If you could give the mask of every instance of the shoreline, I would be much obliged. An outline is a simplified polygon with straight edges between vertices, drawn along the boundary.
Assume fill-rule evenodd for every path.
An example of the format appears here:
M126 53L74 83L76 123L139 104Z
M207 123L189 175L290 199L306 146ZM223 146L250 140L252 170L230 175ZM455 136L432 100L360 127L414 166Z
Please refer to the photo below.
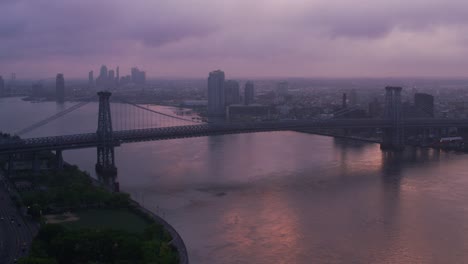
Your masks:
M142 206L130 196L131 203L137 210L146 215L152 218L154 222L159 224L163 226L170 234L172 238L170 244L175 247L179 255L179 264L189 264L189 260L188 253L185 243L180 235L174 227L160 216L153 212L147 209ZM87 173L93 184L104 188L107 190L106 186L97 179L93 178L91 174ZM68 163L64 161L64 164L75 166Z

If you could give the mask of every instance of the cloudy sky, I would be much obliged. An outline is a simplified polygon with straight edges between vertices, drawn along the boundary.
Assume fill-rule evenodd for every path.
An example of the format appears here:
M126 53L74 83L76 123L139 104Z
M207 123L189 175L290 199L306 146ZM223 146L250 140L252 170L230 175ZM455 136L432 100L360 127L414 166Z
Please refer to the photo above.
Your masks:
M333 77L468 76L468 1L464 0L0 0L0 76L16 72L18 76L35 78L53 76L58 72L63 72L66 77L85 77L90 69L97 71L102 63L113 68L119 64L123 73L128 72L130 67L137 66L147 71L149 77L206 77L208 72L215 69L222 69L231 77Z

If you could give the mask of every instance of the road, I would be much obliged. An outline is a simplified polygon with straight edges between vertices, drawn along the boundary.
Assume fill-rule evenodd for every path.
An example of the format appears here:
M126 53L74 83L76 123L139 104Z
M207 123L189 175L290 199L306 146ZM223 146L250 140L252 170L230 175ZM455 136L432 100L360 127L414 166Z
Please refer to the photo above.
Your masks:
M37 224L29 220L23 218L19 211L11 199L10 199L8 182L4 181L3 177L0 173L0 263L5 264L15 263L15 260L23 256L27 256L33 237L37 232L38 228Z

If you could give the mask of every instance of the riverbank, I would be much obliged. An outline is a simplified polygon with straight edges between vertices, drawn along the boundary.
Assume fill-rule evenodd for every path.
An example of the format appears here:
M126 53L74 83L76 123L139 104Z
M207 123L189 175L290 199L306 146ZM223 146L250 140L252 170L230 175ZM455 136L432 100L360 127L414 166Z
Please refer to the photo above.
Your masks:
M155 222L161 225L168 231L172 238L170 242L171 245L176 248L179 256L179 264L189 264L188 252L185 244L182 238L175 228L165 220L161 217L145 208L138 203L138 202L130 198L133 207L141 213L149 217ZM103 183L96 179L90 176L90 180L92 181L94 185L99 186L106 188Z
M104 244L97 244L93 247L99 247L111 243L126 243L133 240L141 241L134 245L140 248L131 257L108 252L110 256L95 254L90 251L78 252L74 249L68 249L69 256L80 256L79 259L85 261L102 261L106 259L130 259L139 260L133 263L154 263L150 261L161 261L165 263L188 263L187 251L179 234L166 221L144 209L127 194L108 191L101 184L86 173L67 163L62 171L43 171L39 174L34 174L30 171L23 171L8 179L10 190L16 193L15 200L18 208L26 208L29 216L42 223L38 235L34 240L30 255L22 260L25 264L37 258L64 263L64 256L55 254L45 255L40 252L63 252L50 240L44 240L44 234L51 224L61 226L58 236L63 237L72 236L73 243L83 243L82 239L89 240L79 234L95 238L91 241L107 240ZM115 220L102 221L107 215L106 211L115 216ZM19 184L29 187L18 189ZM136 227L128 225L137 225L139 231L132 230ZM98 231L103 229L104 233ZM114 229L116 233L112 233Z

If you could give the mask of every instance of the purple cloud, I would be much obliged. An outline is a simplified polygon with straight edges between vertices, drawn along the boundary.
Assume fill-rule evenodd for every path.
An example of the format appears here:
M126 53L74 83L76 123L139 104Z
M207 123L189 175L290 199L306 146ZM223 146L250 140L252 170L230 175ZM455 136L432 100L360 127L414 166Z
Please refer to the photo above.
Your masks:
M386 0L377 1L365 0L350 1L326 0L309 1L305 0L203 0L172 1L126 0L0 0L0 62L1 76L13 71L27 75L48 74L53 75L61 66L68 69L67 76L83 76L91 67L95 68L104 63L120 64L123 68L139 65L147 69L149 75L205 76L207 72L215 68L223 68L235 75L286 75L315 76L427 74L444 72L448 74L462 74L460 59L468 54L465 35L468 31L468 2L455 0L414 0L409 2ZM427 63L442 64L441 69L428 67ZM424 61L424 67L417 67L417 61ZM387 70L393 68L403 70L399 71Z

